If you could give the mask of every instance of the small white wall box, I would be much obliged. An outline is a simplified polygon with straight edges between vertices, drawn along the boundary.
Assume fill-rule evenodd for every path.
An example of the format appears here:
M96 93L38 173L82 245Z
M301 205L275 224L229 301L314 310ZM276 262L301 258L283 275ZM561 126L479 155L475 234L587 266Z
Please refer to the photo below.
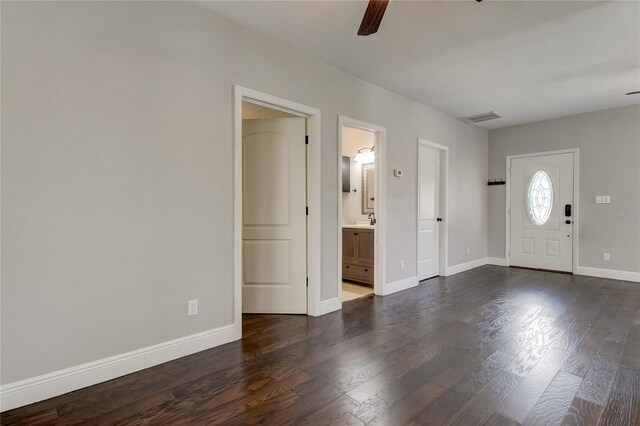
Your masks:
M595 199L595 203L598 204L607 204L611 202L610 197L611 196L596 196Z
M397 177L402 177L403 175L403 171L400 169L394 169L394 176Z

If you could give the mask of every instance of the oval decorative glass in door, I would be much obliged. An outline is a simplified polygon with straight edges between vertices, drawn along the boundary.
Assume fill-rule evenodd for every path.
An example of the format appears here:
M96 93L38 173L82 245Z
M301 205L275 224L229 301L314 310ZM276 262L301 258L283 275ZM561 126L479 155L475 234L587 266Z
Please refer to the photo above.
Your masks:
M534 173L529 183L527 191L527 209L528 215L532 223L537 226L541 226L545 224L551 213L553 202L553 185L550 176L544 171L541 170Z

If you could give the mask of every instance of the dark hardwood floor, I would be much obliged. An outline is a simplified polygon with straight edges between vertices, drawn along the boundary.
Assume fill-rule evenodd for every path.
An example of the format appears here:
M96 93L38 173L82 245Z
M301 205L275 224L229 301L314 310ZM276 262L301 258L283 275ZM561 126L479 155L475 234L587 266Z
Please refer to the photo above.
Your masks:
M316 318L301 316L251 315L244 316L244 339L114 380L2 414L1 425L24 424L155 424L294 424L299 425L360 424L568 425L640 425L640 284L520 269L487 266L453 276L425 281L419 287L381 298L372 296L345 303L343 311Z

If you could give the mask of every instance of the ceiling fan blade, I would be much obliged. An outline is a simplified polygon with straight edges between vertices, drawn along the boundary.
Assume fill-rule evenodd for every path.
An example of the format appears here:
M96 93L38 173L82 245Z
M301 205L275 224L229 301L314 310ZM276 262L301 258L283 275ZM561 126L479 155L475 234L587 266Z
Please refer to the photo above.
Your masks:
M370 0L367 7L357 34L361 36L366 36L377 32L389 1L387 0Z

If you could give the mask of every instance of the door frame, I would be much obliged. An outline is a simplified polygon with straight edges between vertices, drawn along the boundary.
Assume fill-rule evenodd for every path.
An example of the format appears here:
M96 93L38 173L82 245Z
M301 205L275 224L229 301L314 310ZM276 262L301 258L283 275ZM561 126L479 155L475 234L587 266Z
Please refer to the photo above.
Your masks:
M338 114L338 127L337 178L338 197L337 222L337 270L338 274L337 287L337 298L342 309L342 183L342 149L343 145L342 130L345 127L362 130L374 133L375 139L375 167L374 172L376 185L375 190L374 210L376 219L375 232L374 285L374 294L383 296L386 276L386 233L387 229L386 216L386 200L387 184L386 180L387 134L386 128Z
M511 216L510 212L511 200L511 160L516 159L534 157L539 157L552 155L569 153L573 155L573 215L572 213L573 223L572 256L572 273L577 274L578 265L579 229L579 148L566 149L513 155L506 156L506 181L505 226L505 266L511 266L511 258L510 254L511 248Z
M416 187L416 276L417 274L418 250L419 208L419 187L420 183L419 152L420 145L440 151L439 200L439 209L438 216L443 218L439 232L439 276L447 276L448 258L448 217L449 205L448 201L449 185L448 172L449 174L449 147L424 139L418 138L417 150Z
M233 184L234 192L234 250L233 254L234 264L234 323L239 334L238 338L242 337L242 273L243 267L242 244L242 219L243 203L242 180L242 102L246 101L306 118L308 141L306 161L308 214L307 219L307 274L308 278L307 299L307 315L316 316L320 315L321 293L321 153L320 145L321 137L321 113L319 109L238 85L233 85L233 120L234 180Z

